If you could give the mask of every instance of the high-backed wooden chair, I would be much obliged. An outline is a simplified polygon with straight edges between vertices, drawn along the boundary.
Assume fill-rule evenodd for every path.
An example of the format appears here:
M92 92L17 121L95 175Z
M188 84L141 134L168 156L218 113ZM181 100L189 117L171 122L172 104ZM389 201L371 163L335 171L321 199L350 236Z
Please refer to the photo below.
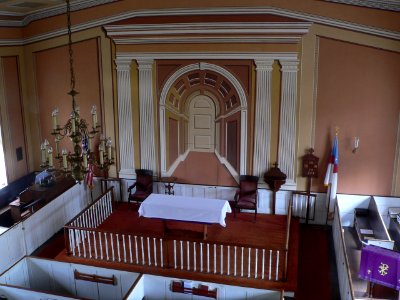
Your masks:
M234 216L236 216L236 210L246 209L255 211L255 220L257 213L257 187L259 178L258 176L244 175L239 176L239 190L237 190L234 199Z
M137 203L142 202L153 192L153 171L144 169L137 169L136 172L136 182L128 188L128 203L130 203L130 201L136 201ZM132 193L132 189L136 188L134 192L135 193Z

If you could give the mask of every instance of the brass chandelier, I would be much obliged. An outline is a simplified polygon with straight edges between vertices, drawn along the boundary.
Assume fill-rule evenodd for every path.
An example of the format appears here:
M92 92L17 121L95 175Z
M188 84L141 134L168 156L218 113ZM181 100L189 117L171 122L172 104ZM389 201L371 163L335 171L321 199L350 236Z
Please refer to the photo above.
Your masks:
M60 167L63 172L72 176L79 184L84 178L86 173L93 171L93 166L95 166L103 171L107 174L110 165L114 163L112 155L112 143L110 138L105 138L103 134L100 135L100 142L97 155L91 148L91 144L90 140L94 139L101 131L101 125L98 123L96 106L93 106L91 111L92 119L91 127L84 119L80 119L80 110L76 103L75 97L78 93L75 89L75 75L73 65L72 34L71 29L71 22L70 1L66 0L67 8L68 45L69 55L70 77L70 90L68 93L72 98L72 111L70 117L64 126L58 125L58 108L52 112L53 128L51 134L55 137L56 153L55 159L59 161ZM46 139L41 145L41 168L52 170L54 168L53 159L53 149ZM65 149L62 150L60 155L59 146L60 141L67 136L69 137L73 145L73 152L69 152Z

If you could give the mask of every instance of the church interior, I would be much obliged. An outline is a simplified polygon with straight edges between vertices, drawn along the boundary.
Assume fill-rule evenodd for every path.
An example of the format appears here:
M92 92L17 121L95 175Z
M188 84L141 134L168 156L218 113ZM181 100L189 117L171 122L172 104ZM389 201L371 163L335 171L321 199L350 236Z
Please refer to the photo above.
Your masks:
M386 299L400 299L400 30L400 2L396 0L286 0L142 1L120 0L6 0L0 2L0 245L3 258L0 262L0 299Z

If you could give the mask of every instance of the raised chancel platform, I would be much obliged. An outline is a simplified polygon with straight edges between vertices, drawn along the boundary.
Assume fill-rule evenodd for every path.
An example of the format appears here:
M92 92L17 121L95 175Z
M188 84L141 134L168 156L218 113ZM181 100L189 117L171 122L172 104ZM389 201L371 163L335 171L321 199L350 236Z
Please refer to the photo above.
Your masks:
M196 229L196 224L170 221L169 230L165 233L163 220L139 217L137 205L121 203L107 208L107 217L92 226L89 217L82 214L82 222L78 218L65 227L67 251L63 251L55 258L58 260L81 263L149 274L154 274L170 277L176 277L227 284L274 290L297 291L299 228L299 222L293 218L290 227L290 237L288 251L286 249L287 216L275 215L260 215L255 222L253 214L240 213L235 217L229 212L226 217L226 227L216 224L209 224L206 242ZM89 225L82 224L87 220Z

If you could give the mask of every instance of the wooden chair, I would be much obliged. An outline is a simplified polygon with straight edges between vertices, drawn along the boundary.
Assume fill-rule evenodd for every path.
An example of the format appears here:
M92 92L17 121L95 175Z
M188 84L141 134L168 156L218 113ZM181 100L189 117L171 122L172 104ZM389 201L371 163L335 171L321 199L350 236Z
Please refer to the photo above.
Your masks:
M136 182L128 188L128 203L130 203L130 201L136 201L137 203L142 202L153 192L153 171L144 169L137 169L136 172ZM135 187L136 189L134 193L132 193L132 191Z
M240 213L240 209L255 210L255 220L257 213L257 187L259 179L259 176L244 175L239 176L239 190L237 190L234 199L234 215L236 218L236 210L238 209Z

